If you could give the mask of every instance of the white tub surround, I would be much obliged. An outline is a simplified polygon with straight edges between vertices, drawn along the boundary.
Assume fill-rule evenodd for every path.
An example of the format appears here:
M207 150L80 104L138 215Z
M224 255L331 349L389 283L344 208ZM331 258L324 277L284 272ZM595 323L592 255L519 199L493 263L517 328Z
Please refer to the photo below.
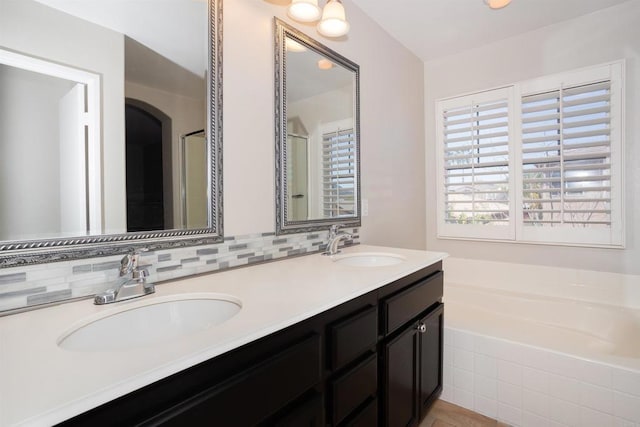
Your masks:
M376 267L357 267L335 263L331 258L317 254L170 282L157 286L155 294L125 302L104 306L95 306L88 300L11 315L0 318L0 425L51 425L216 356L308 318L394 281L443 259L447 254L439 253L360 245L344 249L344 253L369 252L398 254L406 259L400 264ZM63 350L56 344L60 337L89 318L128 309L141 304L148 304L153 298L165 298L179 294L204 292L230 295L241 301L242 307L239 313L219 326L176 339L168 345L164 343L120 351L104 352L76 352Z
M448 283L467 284L480 287L551 297L567 298L572 300L590 302L620 307L640 309L640 276L598 271L525 264L511 263L449 257L445 262Z
M640 426L640 277L590 271L452 258L445 260L445 276L444 299L446 303L443 399L515 426L599 426Z

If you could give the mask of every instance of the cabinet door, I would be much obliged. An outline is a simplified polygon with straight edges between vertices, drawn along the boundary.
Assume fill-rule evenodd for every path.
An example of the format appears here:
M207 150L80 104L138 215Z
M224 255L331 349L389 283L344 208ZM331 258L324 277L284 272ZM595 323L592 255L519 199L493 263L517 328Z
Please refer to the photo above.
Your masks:
M384 425L391 427L404 427L417 425L419 417L418 395L419 389L418 377L419 369L419 334L416 328L416 323L410 324L394 338L383 345L384 395Z
M423 418L434 400L437 398L442 389L442 382L443 362L442 358L443 346L443 333L444 305L441 304L434 310L420 320L418 325L424 325L424 327L419 326L420 364L420 396L421 418Z

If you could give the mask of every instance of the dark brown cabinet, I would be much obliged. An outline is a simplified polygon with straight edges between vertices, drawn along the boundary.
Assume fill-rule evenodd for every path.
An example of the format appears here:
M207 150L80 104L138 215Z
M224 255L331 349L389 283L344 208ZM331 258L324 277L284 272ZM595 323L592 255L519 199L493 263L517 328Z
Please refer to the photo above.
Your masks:
M264 425L272 425L275 427L325 427L325 412L323 399L320 393L314 392L311 396L305 399L301 404L297 405L290 409L286 410L284 414L280 417L276 417L275 421L268 423Z
M385 425L390 427L401 426L416 426L425 416L430 406L442 390L443 311L445 306L439 302L433 307L407 323L383 342L381 355L383 368L383 389L384 401L383 414Z
M419 391L418 373L420 368L419 353L419 334L416 328L418 324L413 324L406 328L382 345L382 353L384 380L383 386L384 404L383 410L384 416L384 425L390 427L403 427L417 425L420 414L417 398Z
M419 343L420 380L419 381L419 402L422 419L433 402L439 395L442 390L443 378L443 345L444 305L440 304L420 320L418 325L424 325L424 330L420 326Z
M184 426L303 426L308 427L341 426L412 426L418 424L425 411L442 389L442 323L443 319L441 263L436 263L383 287L285 329L214 358L93 409L63 423L70 426Z
M157 416L145 421L145 425L184 426L197 425L208 420L218 426L255 425L311 388L321 380L320 361L320 335L313 334L300 342L270 357L262 363L237 374L229 379L170 408ZM260 395L260 398L251 399L251 410L238 410L238 403L251 398L256 390L269 391ZM278 379L277 387L273 387L274 379Z
M335 370L339 369L367 351L372 349L374 352L378 341L378 315L377 306L370 306L359 312L358 312L334 324L329 327L329 340L328 344L330 369Z
M381 316L381 331L384 336L380 352L383 385L381 386L383 398L382 415L385 426L416 426L426 414L426 410L439 394L442 388L442 333L443 307L441 303L443 292L443 272L438 270L410 276L389 286L380 299Z

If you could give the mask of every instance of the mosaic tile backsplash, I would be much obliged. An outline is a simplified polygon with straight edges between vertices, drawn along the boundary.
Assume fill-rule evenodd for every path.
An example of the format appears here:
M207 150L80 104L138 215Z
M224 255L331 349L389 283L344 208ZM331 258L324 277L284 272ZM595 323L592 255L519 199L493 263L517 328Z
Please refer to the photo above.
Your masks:
M328 236L328 231L277 236L273 233L264 233L230 237L225 237L223 243L182 248L161 250L143 253L139 264L149 270L149 281L159 284L164 281L202 273L211 272L324 250ZM0 269L0 312L19 309L76 298L89 297L110 288L118 278L118 270L122 255L94 258L4 269ZM351 229L353 239L343 242L346 246L359 243L358 229Z

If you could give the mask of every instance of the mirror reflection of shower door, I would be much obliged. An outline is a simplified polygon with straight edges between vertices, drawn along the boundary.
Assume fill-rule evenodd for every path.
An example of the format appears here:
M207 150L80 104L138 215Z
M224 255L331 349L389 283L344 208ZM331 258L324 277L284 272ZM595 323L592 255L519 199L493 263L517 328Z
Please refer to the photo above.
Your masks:
M208 160L206 139L204 129L182 136L183 167L182 174L183 222L184 227L190 229L204 228L208 227L207 184L207 158Z
M308 214L309 193L308 184L308 138L305 136L301 136L289 134L287 140L288 145L287 152L291 159L288 163L288 181L287 185L288 191L289 220L293 221L308 220Z

